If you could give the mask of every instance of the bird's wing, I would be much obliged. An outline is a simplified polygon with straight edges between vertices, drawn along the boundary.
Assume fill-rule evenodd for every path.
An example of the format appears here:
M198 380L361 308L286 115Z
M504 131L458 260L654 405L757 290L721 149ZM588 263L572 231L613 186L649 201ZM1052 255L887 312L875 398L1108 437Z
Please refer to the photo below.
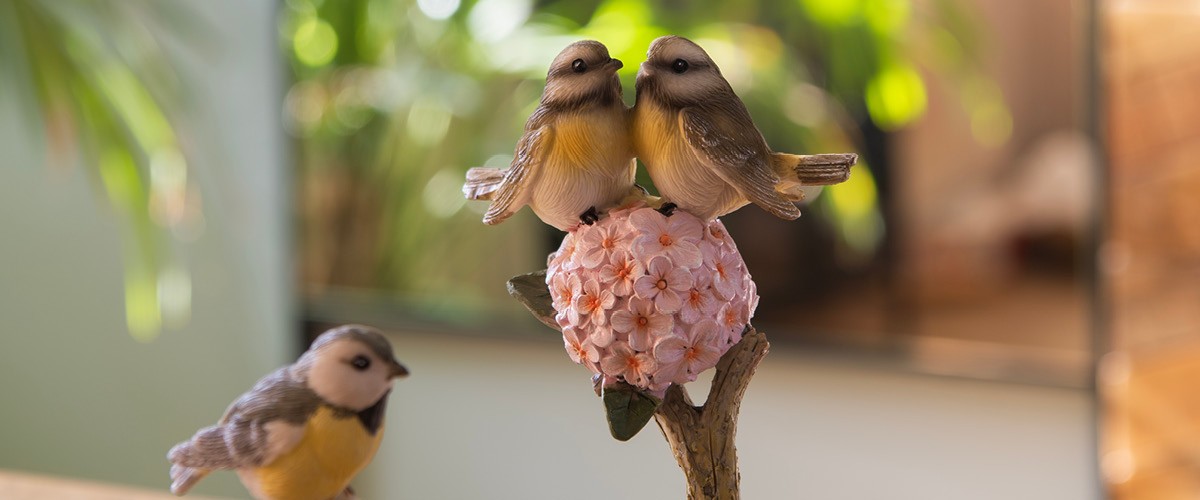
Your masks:
M726 182L731 185L750 201L778 217L790 220L800 217L799 210L785 197L774 189L780 178L772 171L769 161L769 152L744 107L737 109L723 109L717 114L694 108L684 108L679 113L678 119L680 128L692 152L708 167Z
M168 455L170 461L178 466L204 469L231 469L268 464L294 447L303 437L307 420L320 404L320 398L300 381L294 380L284 368L264 378L250 391L243 395L229 407L219 424L199 430L191 439L172 448Z
M554 138L553 127L546 125L527 132L518 143L516 153L510 168L505 171L504 179L493 195L492 203L482 220L486 224L497 224L507 219L528 202L531 191L532 183L536 181L536 176L550 151Z

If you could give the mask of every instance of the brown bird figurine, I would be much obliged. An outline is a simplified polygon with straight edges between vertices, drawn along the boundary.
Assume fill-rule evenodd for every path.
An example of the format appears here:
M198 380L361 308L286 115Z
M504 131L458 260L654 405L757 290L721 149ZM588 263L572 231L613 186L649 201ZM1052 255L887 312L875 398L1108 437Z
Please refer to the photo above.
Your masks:
M548 72L546 87L538 107L526 122L524 134L518 142L513 161L507 170L492 168L472 168L467 173L463 191L467 199L492 201L483 219L485 224L499 224L527 204L543 222L565 231L580 223L592 224L605 210L646 195L634 182L636 166L628 125L628 117L617 72L623 65L619 60L611 58L606 47L597 41L585 40L568 45L553 61Z
M710 220L752 203L781 218L792 220L801 216L794 202L803 200L802 183L796 172L797 165L803 160L800 156L772 152L744 105L706 52L690 40L676 36L664 36L653 41L636 79L636 103L632 111L632 129L635 152L644 164L668 209L672 204L705 220Z

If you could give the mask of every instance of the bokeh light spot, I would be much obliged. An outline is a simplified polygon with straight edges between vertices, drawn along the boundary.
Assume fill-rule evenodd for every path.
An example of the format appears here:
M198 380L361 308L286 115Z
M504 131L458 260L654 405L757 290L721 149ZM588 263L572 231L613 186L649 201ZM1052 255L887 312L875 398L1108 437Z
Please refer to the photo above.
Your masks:
M532 6L530 0L482 0L471 9L468 18L468 27L476 39L482 42L496 42L504 39L518 29L528 18L532 11Z
M834 26L847 24L858 16L862 8L863 0L802 0L802 4L812 19L818 23L827 26Z
M451 169L442 169L435 173L430 179L424 188L422 197L424 206L431 215L440 218L447 218L455 214L464 205L466 201L461 192L462 180L462 173Z
M904 63L892 63L881 69L868 83L866 89L866 102L869 114L876 125L885 130L894 130L913 121L924 113L926 105L926 94L924 84L920 75L912 65Z
M298 60L307 66L314 67L322 66L332 61L337 52L338 46L338 38L336 32L329 23L317 17L312 17L299 24L293 37L293 49Z
M432 19L439 20L447 19L457 11L460 5L460 0L417 0L417 5L421 12Z

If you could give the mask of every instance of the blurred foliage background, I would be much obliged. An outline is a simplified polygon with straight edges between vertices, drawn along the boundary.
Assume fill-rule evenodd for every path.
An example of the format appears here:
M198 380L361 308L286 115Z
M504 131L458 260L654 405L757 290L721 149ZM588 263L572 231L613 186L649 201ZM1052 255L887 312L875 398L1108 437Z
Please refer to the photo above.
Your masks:
M507 166L524 121L539 100L548 61L565 45L582 37L601 40L626 64L621 73L628 103L633 101L633 78L651 39L671 32L697 40L714 57L775 150L803 153L855 151L863 156L849 183L828 189L807 211L809 220L826 228L839 266L867 269L879 263L888 239L888 134L921 117L926 105L925 76L931 72L953 79L978 142L1002 144L1011 132L1011 119L996 85L984 77L972 56L981 43L975 21L960 3L944 0L657 1L409 0L288 0L280 5L279 38L294 77L283 104L285 126L295 138L298 271L306 300L319 317L322 305L383 296L435 321L480 322L496 314L519 314L496 284L517 273L537 268L559 237L526 212L498 229L478 224L484 206L464 202L458 187L469 166ZM77 0L0 0L0 65L10 69L2 77L30 95L28 112L55 168L79 163L93 176L127 227L125 298L129 329L135 338L151 339L163 328L186 323L190 307L190 277L180 257L205 226L195 169L189 168L187 138L185 81L166 54L173 47L203 52L202 27L180 2Z
M0 0L0 81L21 91L31 140L41 141L48 167L60 169L82 165L125 223L124 253L126 318L130 335L140 340L151 340L164 328L185 325L190 314L191 278L181 258L188 242L196 240L204 229L200 191L189 166L185 131L181 131L182 118L190 105L184 88L186 80L167 53L167 45L188 46L194 51L203 52L202 23L178 3L147 0L120 1L69 0L48 2L37 0Z
M620 73L628 102L633 102L633 78L651 40L667 33L693 38L711 53L775 150L804 153L854 151L864 154L849 183L829 189L809 211L812 223L829 226L842 265L862 267L876 264L887 234L882 180L888 171L886 134L918 119L926 109L924 72L939 72L961 83L961 100L980 142L995 144L1005 141L1012 123L997 87L982 75L971 56L980 43L974 21L959 3L939 0L823 0L715 2L642 1L424 0L288 0L280 26L296 80L285 103L289 127L297 138L303 284L310 300L368 288L414 303L446 320L463 321L465 310L509 309L497 284L514 274L536 269L561 236L540 225L528 212L497 229L478 224L484 206L464 203L459 190L465 169L477 165L506 166L524 122L539 101L548 62L565 45L580 38L600 39L625 66ZM638 182L652 185L643 172Z

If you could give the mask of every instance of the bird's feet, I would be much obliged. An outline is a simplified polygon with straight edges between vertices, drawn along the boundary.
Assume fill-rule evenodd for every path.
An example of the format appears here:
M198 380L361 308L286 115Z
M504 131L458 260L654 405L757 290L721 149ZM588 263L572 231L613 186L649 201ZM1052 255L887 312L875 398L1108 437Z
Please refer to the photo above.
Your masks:
M583 224L587 225L591 225L598 221L599 215L595 207L593 206L586 211L580 215L580 220Z
M356 500L357 498L355 491L352 486L347 486L340 494L332 499L330 500Z
M676 204L671 202L667 202L662 205L657 211L667 217L673 216L674 211L678 208Z

